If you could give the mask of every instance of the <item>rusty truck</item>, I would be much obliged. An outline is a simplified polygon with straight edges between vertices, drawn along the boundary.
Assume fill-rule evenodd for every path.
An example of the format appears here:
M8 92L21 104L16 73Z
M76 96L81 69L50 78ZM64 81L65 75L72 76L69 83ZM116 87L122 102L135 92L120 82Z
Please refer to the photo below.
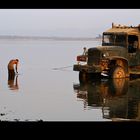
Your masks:
M137 26L129 26L117 24L112 23L112 27L106 31L102 33L102 44L99 46L88 48L89 49L84 48L84 52L82 55L78 55L77 58L77 63L73 65L73 70L79 72L79 81L83 81L87 80L90 75L96 75L96 77L107 76L105 77L112 78L126 78L130 77L131 74L139 74L140 72L140 24Z

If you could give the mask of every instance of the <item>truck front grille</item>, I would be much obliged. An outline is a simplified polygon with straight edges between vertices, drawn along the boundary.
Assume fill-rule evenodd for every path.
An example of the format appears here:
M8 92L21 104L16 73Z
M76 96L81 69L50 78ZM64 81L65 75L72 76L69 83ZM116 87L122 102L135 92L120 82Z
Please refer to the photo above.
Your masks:
M99 65L100 61L100 56L101 58L100 54L101 56L101 52L95 48L90 48L88 51L88 65Z

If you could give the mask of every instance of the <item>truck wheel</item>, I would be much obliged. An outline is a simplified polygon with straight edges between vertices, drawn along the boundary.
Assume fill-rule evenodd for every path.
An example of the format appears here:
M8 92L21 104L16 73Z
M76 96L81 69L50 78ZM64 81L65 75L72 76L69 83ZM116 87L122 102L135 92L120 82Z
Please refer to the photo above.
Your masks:
M118 78L114 79L116 78L110 80L108 86L109 84L109 89L108 87L109 91L108 93L112 96L116 96L125 95L127 93L128 89L128 85L129 79L127 78L120 78L116 79Z
M117 66L111 70L110 75L111 78L125 78L126 77L125 70L124 71L123 67L119 66Z
M82 82L86 82L87 81L87 77L88 77L87 73L83 72L79 72L79 81Z

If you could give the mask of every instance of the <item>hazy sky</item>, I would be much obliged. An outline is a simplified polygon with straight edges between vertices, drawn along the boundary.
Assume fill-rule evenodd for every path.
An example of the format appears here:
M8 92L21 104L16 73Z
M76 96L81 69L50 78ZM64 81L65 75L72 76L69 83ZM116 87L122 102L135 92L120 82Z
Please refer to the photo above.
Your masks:
M44 36L64 36L69 37L67 36L78 37L92 37L102 33L105 30L111 27L112 22L116 23L117 24L123 24L137 26L140 22L140 9L0 9L0 35L13 35Z

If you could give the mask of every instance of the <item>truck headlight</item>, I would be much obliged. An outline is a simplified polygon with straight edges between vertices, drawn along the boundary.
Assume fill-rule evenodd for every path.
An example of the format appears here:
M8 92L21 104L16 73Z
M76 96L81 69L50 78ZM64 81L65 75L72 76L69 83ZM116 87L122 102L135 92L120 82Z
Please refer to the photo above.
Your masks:
M104 57L108 57L110 55L108 54L110 53L106 52L101 55Z

